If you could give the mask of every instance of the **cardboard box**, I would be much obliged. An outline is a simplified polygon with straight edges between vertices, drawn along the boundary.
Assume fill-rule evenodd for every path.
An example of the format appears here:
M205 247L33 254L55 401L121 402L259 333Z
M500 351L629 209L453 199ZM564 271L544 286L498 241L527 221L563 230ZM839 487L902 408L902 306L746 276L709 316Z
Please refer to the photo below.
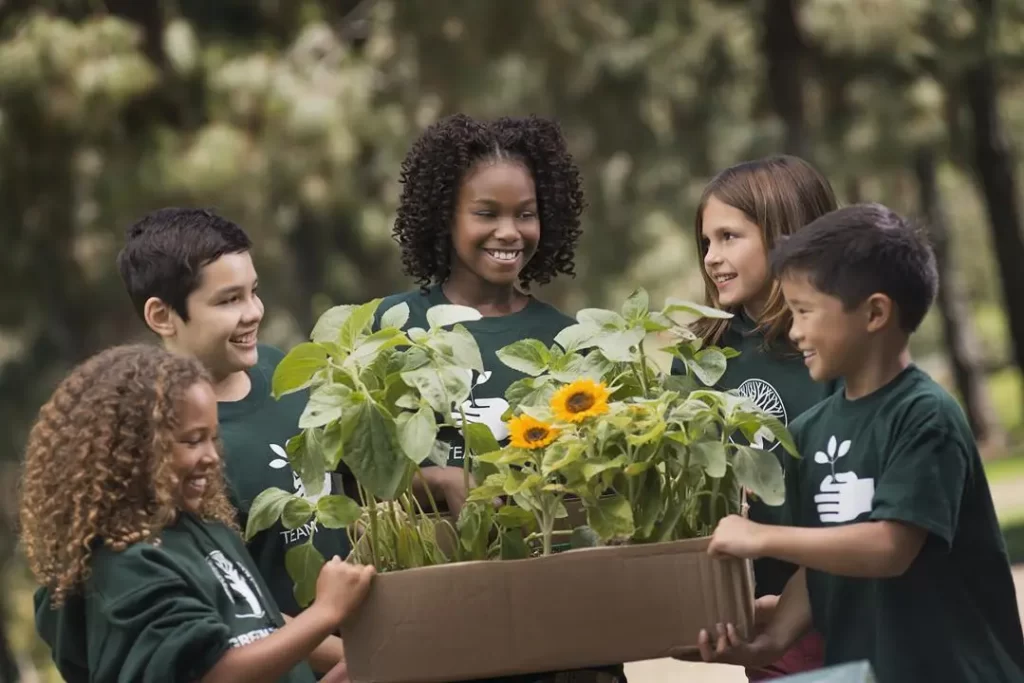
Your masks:
M342 628L349 677L353 683L436 683L580 668L675 656L694 656L699 630L732 621L745 636L753 624L753 585L750 561L715 561L707 555L708 538L668 543L592 548L525 560L458 563L377 575L364 606Z

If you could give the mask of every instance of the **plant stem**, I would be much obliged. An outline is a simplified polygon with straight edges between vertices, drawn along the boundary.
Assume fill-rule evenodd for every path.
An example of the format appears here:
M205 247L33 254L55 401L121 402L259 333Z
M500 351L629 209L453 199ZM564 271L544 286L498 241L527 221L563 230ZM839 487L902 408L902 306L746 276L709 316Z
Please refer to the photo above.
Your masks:
M370 514L370 531L369 546L371 557L371 563L379 570L383 569L377 563L378 556L376 548L379 527L378 523L376 502L373 496L366 496L366 492L363 490L364 500L368 500L368 506Z
M464 484L467 494L470 489L470 452L468 444L467 431L468 424L463 406L459 404L459 412L461 419L463 442L463 472Z
M436 501L428 484L422 473L421 467L417 466L416 476L418 476L423 484L425 490L431 507L432 513L439 521L441 517L439 511Z
M638 345L640 360L640 380L643 393L645 398L650 398L647 383L647 366L646 357L644 349L643 341L641 340Z

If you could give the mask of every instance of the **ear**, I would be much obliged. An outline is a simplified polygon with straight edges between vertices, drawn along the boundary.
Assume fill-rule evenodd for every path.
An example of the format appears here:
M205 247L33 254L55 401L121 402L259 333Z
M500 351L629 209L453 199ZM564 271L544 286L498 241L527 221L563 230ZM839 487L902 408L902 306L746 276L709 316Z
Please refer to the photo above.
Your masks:
M865 301L863 305L867 318L867 331L873 333L883 329L893 320L896 314L893 302L886 294L876 293L869 296Z
M148 327L165 340L174 337L176 333L175 321L179 317L172 307L161 299L155 297L151 297L144 303L143 316Z

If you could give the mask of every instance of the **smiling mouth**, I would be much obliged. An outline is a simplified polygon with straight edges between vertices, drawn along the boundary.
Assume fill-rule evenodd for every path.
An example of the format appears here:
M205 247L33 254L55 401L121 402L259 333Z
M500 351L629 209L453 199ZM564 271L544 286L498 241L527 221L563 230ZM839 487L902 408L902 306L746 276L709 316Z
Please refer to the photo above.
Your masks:
M522 250L503 250L485 249L484 251L496 260L504 262L513 262L517 260L522 253Z
M232 343L245 346L249 346L255 344L257 340L257 329L243 334L232 337L228 340Z
M812 359L816 357L816 351L812 350L802 350L803 359L805 363L809 362Z
M718 274L711 277L716 284L720 285L730 281L736 278L738 276L735 274Z
M205 474L201 476L194 476L188 477L185 481L186 488L191 492L198 494L205 492L208 482L208 478Z

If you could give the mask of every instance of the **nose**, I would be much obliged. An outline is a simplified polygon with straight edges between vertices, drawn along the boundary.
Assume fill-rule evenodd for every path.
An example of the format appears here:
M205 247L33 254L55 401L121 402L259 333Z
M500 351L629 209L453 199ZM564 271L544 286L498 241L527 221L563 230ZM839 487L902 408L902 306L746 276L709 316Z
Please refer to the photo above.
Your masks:
M788 335L790 339L794 344L798 344L802 340L803 336L795 320L791 323Z
M720 264L722 260L713 245L708 245L705 252L703 261L706 269L709 269L714 266Z
M219 465L221 459L215 439L210 439L205 442L203 451L200 458L200 463L208 467L215 467Z
M246 324L255 324L261 322L264 312L264 306L259 296L253 293L249 299L245 310L243 314L243 319Z
M494 234L496 239L505 242L514 242L519 240L519 231L514 218L510 216L498 219Z

